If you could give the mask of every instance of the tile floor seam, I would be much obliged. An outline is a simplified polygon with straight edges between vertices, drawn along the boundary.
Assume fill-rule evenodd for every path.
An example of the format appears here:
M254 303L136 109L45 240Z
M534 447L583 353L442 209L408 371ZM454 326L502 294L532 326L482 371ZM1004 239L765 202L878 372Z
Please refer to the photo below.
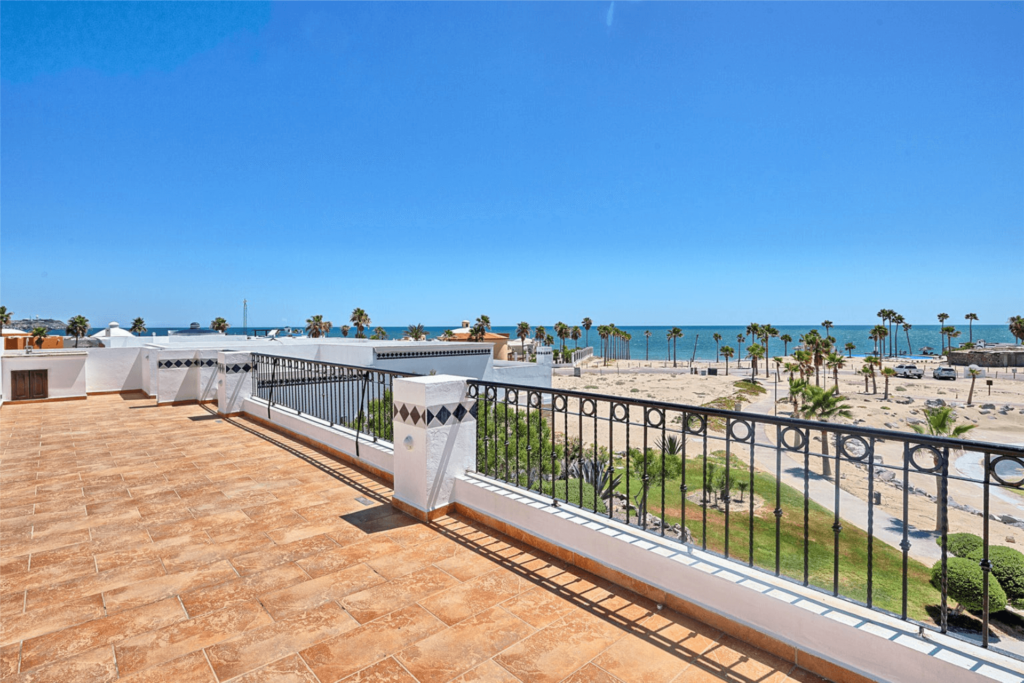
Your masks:
M207 652L207 648L202 648L201 650L204 658L209 668L214 681L220 681L220 678L218 677Z

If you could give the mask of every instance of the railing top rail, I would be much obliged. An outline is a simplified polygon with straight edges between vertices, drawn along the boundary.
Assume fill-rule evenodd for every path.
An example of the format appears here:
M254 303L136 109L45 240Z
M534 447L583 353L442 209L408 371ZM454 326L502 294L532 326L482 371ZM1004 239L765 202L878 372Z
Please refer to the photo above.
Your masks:
M269 359L295 361L327 366L347 369L381 373L398 377L417 377L422 375L415 373L387 369L378 367L360 366L317 360L301 358L295 357L253 352L251 356Z
M743 419L785 427L796 427L834 432L841 432L845 435L859 436L898 441L910 441L922 445L979 451L1024 458L1024 446L1019 446L981 441L965 440L907 432L793 418L780 417L764 414L650 400L565 389L547 388L482 380L470 379L469 383L481 386L532 392L556 394L568 397L610 402L640 407L699 414L730 419Z

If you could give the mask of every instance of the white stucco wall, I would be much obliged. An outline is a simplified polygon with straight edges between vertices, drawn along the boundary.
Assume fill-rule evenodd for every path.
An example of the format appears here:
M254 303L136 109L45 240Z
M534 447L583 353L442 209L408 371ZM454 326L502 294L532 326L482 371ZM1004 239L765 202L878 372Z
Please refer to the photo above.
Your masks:
M484 380L503 383L531 386L542 388L552 388L552 366L525 362L502 362L496 361L493 367L483 378Z
M3 394L6 400L10 400L12 388L11 381L11 373L15 371L32 370L48 370L48 398L86 397L86 369L87 353L83 351L58 351L52 352L38 351L30 354L19 353L10 355L4 354L3 363L0 372L2 372Z
M87 369L87 389L88 393L143 390L144 384L143 380L145 359L144 349L139 347L124 347L122 348L97 348L88 350Z

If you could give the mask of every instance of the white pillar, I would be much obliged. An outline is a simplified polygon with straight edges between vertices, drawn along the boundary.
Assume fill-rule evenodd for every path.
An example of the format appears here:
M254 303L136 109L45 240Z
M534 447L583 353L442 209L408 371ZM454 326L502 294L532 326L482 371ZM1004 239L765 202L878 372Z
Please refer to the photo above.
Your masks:
M252 368L251 354L247 352L217 352L217 401L219 414L229 416L243 413L243 402L251 393L251 381L250 372Z
M476 400L467 398L467 386L464 378L446 375L395 379L394 384L394 482L393 506L425 522L447 513L455 479L468 471L474 471L476 467Z

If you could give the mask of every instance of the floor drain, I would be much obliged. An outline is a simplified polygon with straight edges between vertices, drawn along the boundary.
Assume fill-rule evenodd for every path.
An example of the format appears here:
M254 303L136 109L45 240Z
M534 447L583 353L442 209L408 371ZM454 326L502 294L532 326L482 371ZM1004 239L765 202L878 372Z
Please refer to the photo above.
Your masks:
M356 501L364 505L373 505L373 502L365 497L361 496L355 498Z

